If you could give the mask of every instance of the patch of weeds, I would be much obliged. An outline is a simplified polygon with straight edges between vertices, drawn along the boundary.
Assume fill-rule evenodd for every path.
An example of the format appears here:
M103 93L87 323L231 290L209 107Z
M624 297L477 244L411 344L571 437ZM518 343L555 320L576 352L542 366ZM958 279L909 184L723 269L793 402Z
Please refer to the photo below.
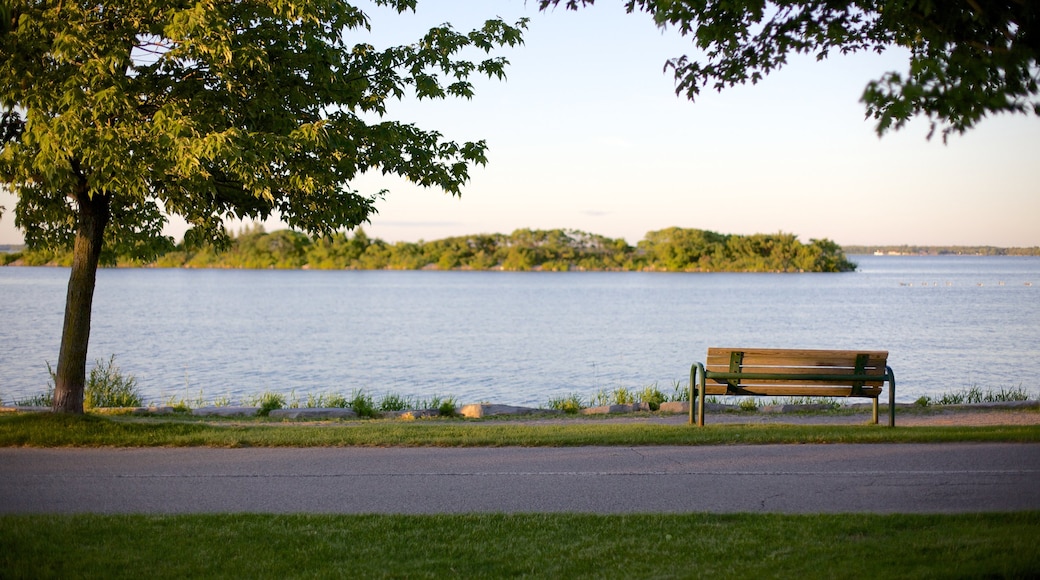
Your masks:
M661 403L666 402L667 398L665 396L658 388L656 383L654 383L643 388L643 389L638 395L639 402L647 403L649 406L651 411L656 411L660 409Z
M352 396L349 402L349 407L360 417L367 417L372 418L377 416L377 411L372 396L367 394L360 390L353 392Z
M669 400L675 402L688 402L690 398L690 392L689 385L683 386L682 382L677 380L673 380L673 392Z
M435 409L439 410L443 406L449 403L454 406L456 399L450 396L446 398L436 395L434 395L428 399L416 399L413 408L417 409L430 410Z
M986 398L987 402L1007 402L1026 401L1030 400L1030 396L1028 392L1023 389L1020 384L1018 387L1014 388L1002 389L996 392L989 391Z
M143 403L137 387L136 378L132 375L123 375L119 367L115 365L115 357L113 353L107 363L99 358L87 379L84 394L84 408L117 407L140 407Z
M1003 388L998 391L989 389L984 392L978 385L972 385L971 387L957 391L945 393L935 402L939 405L947 405L968 404L1023 401L1030 400L1029 393L1020 386L1016 388Z
M561 411L568 414L578 414L584 407L584 401L580 395L573 393L565 397L557 397L551 398L548 402L548 408Z
M199 408L206 405L203 391L200 389L197 395L194 399L184 398L178 398L172 395L165 400L166 405L173 408L175 412L189 413L194 408ZM187 395L188 386L186 382L185 394Z
M264 417L269 416L271 411L284 408L286 401L285 396L280 393L266 392L251 398L252 406L260 407L256 415Z
M758 407L758 403L754 397L746 397L741 399L737 407L742 411L757 411Z
M943 405L970 404L982 402L983 396L982 390L978 386L974 385L969 388L954 392L944 393L937 401L937 405Z
M434 396L429 399L417 399L415 403L415 408L418 409L424 409L422 410L437 408L440 404L441 400L440 397Z
M189 403L184 398L177 400L172 398L167 401L167 406L171 407L175 413L190 413L192 409Z
M931 402L931 397L927 396L920 396L914 403L915 406L926 407L930 406Z
M837 410L842 406L838 401L831 397L799 396L774 398L768 403L771 405L793 405L810 406L823 405L832 410Z
M381 398L379 405L379 410L386 412L396 412L408 410L410 407L410 401L406 398L398 394L392 393L388 393Z
M638 402L638 398L636 394L625 387L617 387L612 393L612 398L613 404L621 405L632 404Z
M456 402L453 397L449 397L442 401L437 407L440 415L446 417L450 417L455 416L456 412Z
M233 401L230 396L226 394L213 400L212 406L217 407L230 407Z
M942 394L935 402L939 405L950 405L963 404L965 401L965 397L963 392L951 392Z
M53 385L46 392L38 394L22 399L16 399L13 404L16 406L53 407Z
M338 394L332 394L322 393L316 396L312 394L308 395L305 405L308 408L351 408L351 401L342 395Z

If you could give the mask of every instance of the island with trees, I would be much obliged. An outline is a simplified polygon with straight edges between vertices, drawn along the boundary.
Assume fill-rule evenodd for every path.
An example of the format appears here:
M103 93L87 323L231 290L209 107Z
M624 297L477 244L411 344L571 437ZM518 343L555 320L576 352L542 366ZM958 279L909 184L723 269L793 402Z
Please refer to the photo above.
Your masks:
M390 243L369 236L361 229L314 238L289 228L268 233L259 225L230 234L230 242L225 248L211 243L194 246L183 243L173 246L154 260L142 261L131 256L110 255L109 265L202 268L362 270L494 270L517 271L651 271L674 272L844 272L856 269L838 244L826 239L801 242L796 235L785 233L744 235L724 234L706 230L675 227L649 232L635 247L624 241L582 231L558 229L547 230L519 229L509 234L477 234L427 241ZM62 250L33 250L7 256L10 262L26 265L68 265L73 257Z

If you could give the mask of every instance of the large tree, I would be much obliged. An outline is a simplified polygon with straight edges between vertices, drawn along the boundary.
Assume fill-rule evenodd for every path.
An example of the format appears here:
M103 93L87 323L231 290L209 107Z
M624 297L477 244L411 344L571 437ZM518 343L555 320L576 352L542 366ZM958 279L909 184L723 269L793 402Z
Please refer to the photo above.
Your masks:
M502 77L506 61L493 50L520 43L525 20L512 25L491 19L480 29L464 34L446 25L431 30L413 44L380 49L349 37L370 28L370 19L362 10L342 0L8 0L0 11L0 100L2 108L0 182L18 196L15 218L29 247L72 246L74 254L55 380L54 409L81 414L92 301L98 262L117 253L153 254L171 242L161 234L167 215L181 215L192 227L185 236L186 244L223 240L225 218L265 218L276 215L293 227L322 235L364 223L384 192L362 193L349 187L358 174L374 171L401 176L457 195L472 165L485 163L485 142L451 142L437 132L386 119L388 101L405 97L436 98L473 96L472 74ZM401 12L415 9L416 0L372 0Z
M868 116L875 118L878 135L902 127L913 117L923 115L931 121L930 138L938 129L945 139L952 133L963 133L991 113L1040 114L1038 55L1040 51L1040 2L1033 0L820 0L626 0L626 10L648 12L660 26L674 26L683 36L691 36L699 54L692 58L686 55L671 59L665 67L674 73L678 92L693 99L705 88L720 89L749 82L756 83L765 75L785 65L790 54L810 54L821 60L831 53L880 52L897 46L910 52L907 71L893 71L868 83L862 97ZM542 9L563 4L570 9L592 4L596 0L539 0Z

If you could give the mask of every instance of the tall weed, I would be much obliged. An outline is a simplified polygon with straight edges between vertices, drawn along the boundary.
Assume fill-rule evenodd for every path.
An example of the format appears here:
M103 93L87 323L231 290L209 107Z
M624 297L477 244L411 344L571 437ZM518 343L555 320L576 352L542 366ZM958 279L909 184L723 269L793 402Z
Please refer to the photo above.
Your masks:
M440 416L453 417L456 413L457 403L454 397L448 397L441 402L437 407Z
M388 393L380 400L379 407L380 411L393 412L404 411L409 409L411 404L408 399L400 395L392 393Z
M142 399L137 386L136 378L132 375L124 375L115 363L115 356L113 353L107 363L99 358L87 379L84 394L84 409L108 407L137 407L142 406Z
M549 399L547 408L562 411L568 414L577 414L581 409L585 408L585 404L582 398L579 394L571 394L565 397L554 397Z
M650 410L655 411L659 410L661 403L666 402L667 400L666 396L659 390L656 383L644 387L642 391L638 393L637 397L640 402L648 403Z
M378 414L372 397L360 390L353 392L352 396L349 403L350 408L359 416L373 418Z
M286 404L286 398L282 393L266 392L259 395L252 397L250 401L252 406L260 407L257 413L258 416L269 416L271 411L284 408Z
M688 402L690 398L690 392L689 385L683 386L682 382L677 380L673 380L673 392L670 398L670 401L681 402Z
M351 407L351 401L342 395L338 394L332 394L322 393L317 395L309 394L306 401L305 406L309 408L347 408Z
M979 386L973 385L965 389L946 393L934 400L935 404L940 405L974 404L983 403L1025 401L1030 400L1030 394L1020 385L1014 388L1002 388L998 391L989 389L984 392Z

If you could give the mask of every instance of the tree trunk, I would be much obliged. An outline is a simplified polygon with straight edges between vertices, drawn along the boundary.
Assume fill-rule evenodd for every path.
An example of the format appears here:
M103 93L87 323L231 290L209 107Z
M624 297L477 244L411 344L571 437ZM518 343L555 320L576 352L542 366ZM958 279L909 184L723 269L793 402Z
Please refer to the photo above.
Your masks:
M67 294L65 316L55 379L53 410L59 412L82 414L84 410L83 406L92 301L103 240L104 230L110 218L110 197L103 194L89 195L86 178L82 176L74 198L78 206L77 225L72 266Z

